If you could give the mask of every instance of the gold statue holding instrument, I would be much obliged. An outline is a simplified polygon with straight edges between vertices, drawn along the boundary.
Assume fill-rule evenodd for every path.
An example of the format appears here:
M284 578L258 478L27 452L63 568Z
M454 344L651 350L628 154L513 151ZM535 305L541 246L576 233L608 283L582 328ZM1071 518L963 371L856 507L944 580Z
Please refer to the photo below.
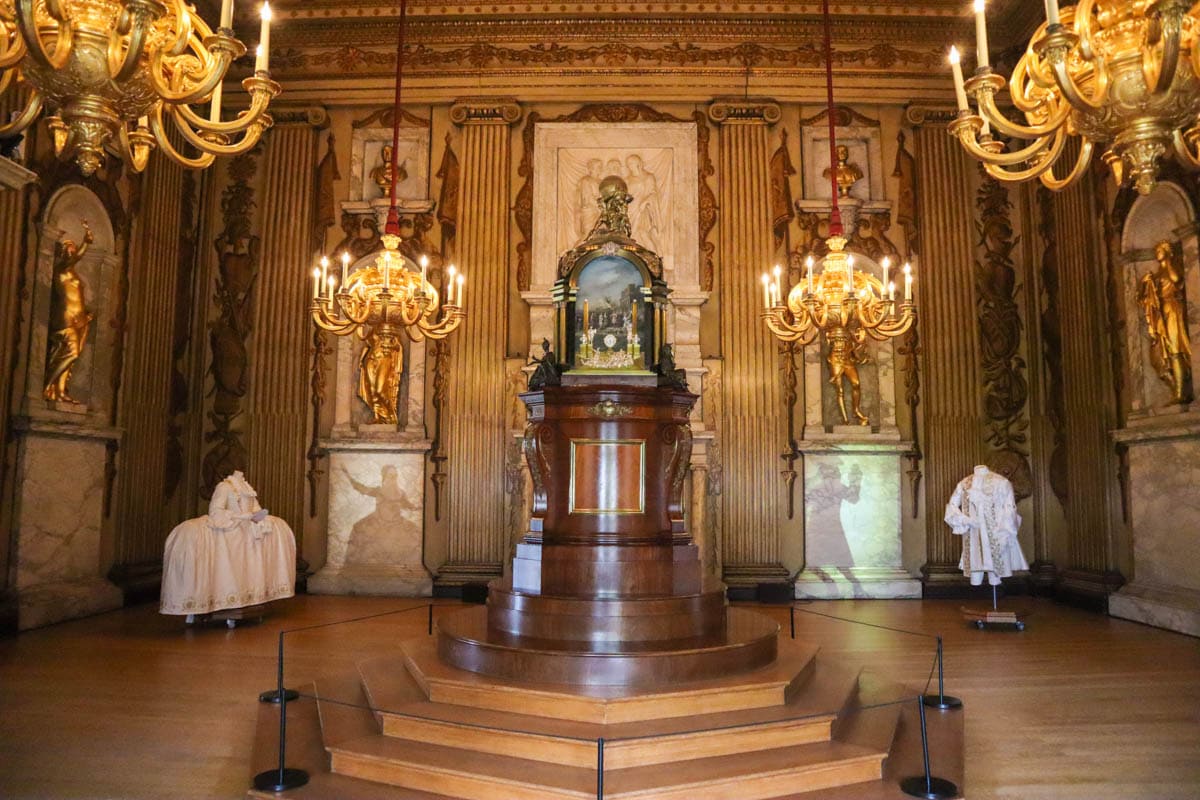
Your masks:
M1172 390L1172 403L1189 404L1193 398L1190 337L1187 328L1184 271L1170 242L1164 240L1155 246L1155 256L1159 267L1143 276L1140 283L1139 296L1151 344L1151 360L1161 379Z
M56 244L51 285L52 292L48 324L49 338L43 395L46 400L74 403L68 392L73 367L83 351L94 316L85 306L86 286L75 268L95 239L86 219L83 223L84 235L81 245L63 235Z

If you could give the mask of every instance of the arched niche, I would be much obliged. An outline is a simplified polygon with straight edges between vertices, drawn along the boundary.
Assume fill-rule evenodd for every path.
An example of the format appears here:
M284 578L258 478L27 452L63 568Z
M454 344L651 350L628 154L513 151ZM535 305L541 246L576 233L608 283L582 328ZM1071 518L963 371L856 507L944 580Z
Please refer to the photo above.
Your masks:
M897 433L895 401L895 339L879 342L867 337L865 350L869 360L858 367L862 393L862 411L870 418L871 426L862 428L864 432L873 431ZM835 426L843 425L838 408L835 386L830 383L830 370L827 362L828 348L823 336L804 349L805 425L808 435L829 431ZM853 251L855 269L883 281L883 268L879 263L862 252ZM889 279L897 283L897 301L903 296L903 275L894 263L889 270ZM850 391L848 383L845 388L847 411L850 412Z
M106 420L112 401L110 382L119 331L110 323L118 304L120 258L116 252L116 238L108 211L102 202L92 191L78 184L69 184L56 191L47 203L39 225L32 314L33 324L26 394L27 412L33 416L56 416L67 414L90 417L102 424ZM43 393L49 349L51 304L53 300L52 285L56 245L63 237L82 245L85 220L95 238L75 268L83 284L85 305L94 317L83 350L74 365L68 390L76 404L43 400Z
M1190 199L1181 187L1171 181L1161 181L1149 195L1138 197L1131 206L1121 233L1121 252L1119 261L1122 272L1123 298L1126 321L1126 355L1129 413L1135 417L1153 414L1172 407L1170 390L1157 374L1151 359L1150 341L1140 296L1140 288L1143 277L1158 268L1153 249L1161 241L1170 241L1184 261L1188 324L1193 343L1192 364L1193 376L1200 375L1200 340L1200 266L1195 209Z
M394 429L389 425L373 424L373 413L358 396L360 360L366 344L356 333L335 337L336 371L334 406L334 437L356 436L367 431L376 436L394 432L397 437L423 439L425 435L424 399L426 340L412 341L406 336L401 337L403 353L403 366L397 406L399 425ZM380 250L376 250L351 263L346 273L352 274L359 269L373 265Z

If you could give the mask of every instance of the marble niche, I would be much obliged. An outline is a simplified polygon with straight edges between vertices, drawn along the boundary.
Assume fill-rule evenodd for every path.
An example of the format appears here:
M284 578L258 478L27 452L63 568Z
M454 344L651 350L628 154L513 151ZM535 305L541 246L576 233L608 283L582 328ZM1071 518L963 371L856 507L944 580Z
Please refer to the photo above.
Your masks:
M334 422L330 438L321 441L321 446L329 455L329 488L326 563L308 582L309 593L405 596L429 596L432 592L432 575L423 562L423 540L425 459L432 443L426 438L424 408L425 342L405 341L397 425L375 423L368 407L357 397L358 365L363 345L356 335L335 337ZM375 260L372 253L351 267L351 271Z
M12 424L17 440L16 552L14 557L19 628L26 629L119 608L123 601L121 590L103 576L104 497L107 470L122 434L110 425L112 394L109 388L117 340L116 326L111 323L116 308L120 262L107 210L95 195L79 185L62 188L51 198L41 222L35 269L27 377L24 394ZM86 308L94 315L82 353L75 362L67 389L72 401L43 399L50 336L49 327L56 242L63 236L81 244L85 219L96 238L75 268L82 281Z
M1185 270L1188 328L1191 335L1193 383L1200 378L1200 257L1195 210L1186 196L1175 184L1164 181L1149 195L1137 199L1131 208L1123 231L1121 260L1128 335L1125 348L1129 405L1125 427L1112 432L1114 440L1127 448L1129 513L1131 521L1134 560L1132 580L1109 598L1109 611L1112 615L1200 637L1200 510L1200 402L1172 404L1170 390L1158 376L1150 359L1149 341L1139 298L1140 279L1157 267L1152 248L1163 239L1177 244Z

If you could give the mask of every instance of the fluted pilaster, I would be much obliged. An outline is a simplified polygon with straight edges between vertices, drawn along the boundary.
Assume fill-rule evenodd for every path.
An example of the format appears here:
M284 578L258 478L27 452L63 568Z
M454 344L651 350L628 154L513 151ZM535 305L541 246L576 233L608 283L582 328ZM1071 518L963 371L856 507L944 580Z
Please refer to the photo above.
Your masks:
M923 570L927 583L963 581L963 575L957 568L962 544L944 523L942 511L955 486L980 460L984 451L981 430L979 347L973 284L975 230L972 217L973 187L971 176L976 166L938 119L916 127L914 138L914 156L917 168L920 212L919 323L924 355L924 387L925 450L926 564Z
M151 573L161 563L163 544L180 515L167 496L167 430L171 421L170 404L173 336L182 213L184 169L159 153L154 155L145 175L130 255L124 374L118 420L124 431L119 458L116 504L115 581L132 578L138 564L146 565Z
M446 437L448 561L438 570L437 583L444 586L482 581L499 575L507 550L505 519L505 454L507 431L507 397L505 366L507 328L510 143L510 125L520 117L519 107L509 100L462 100L451 108L451 121L461 126L459 214L457 233L458 265L467 277L465 322L448 340L450 362L443 428Z
M784 580L789 576L780 559L779 523L784 501L780 454L786 440L776 358L776 343L759 316L761 305L759 276L768 266L773 254L768 127L780 118L780 107L771 101L721 100L709 106L709 118L719 124L718 167L720 334L723 346L722 415L719 433L723 455L722 524L722 558L725 580L732 586Z
M1064 417L1067 476L1067 559L1061 580L1067 587L1089 595L1103 595L1119 586L1120 578L1114 574L1113 515L1115 456L1107 431L1116 427L1115 402L1111 388L1106 337L1101 223L1095 199L1100 188L1093 173L1089 173L1073 186L1054 196L1054 213L1060 266L1059 311L1061 316Z
M325 120L315 110L292 119L276 115L276 125L264 138L261 199L261 264L255 289L253 332L249 345L250 377L245 420L248 479L256 489L263 505L288 523L300 538L305 517L305 460L308 438L311 320L308 312L312 286L309 271L313 259L312 218L315 169L318 159L317 125Z

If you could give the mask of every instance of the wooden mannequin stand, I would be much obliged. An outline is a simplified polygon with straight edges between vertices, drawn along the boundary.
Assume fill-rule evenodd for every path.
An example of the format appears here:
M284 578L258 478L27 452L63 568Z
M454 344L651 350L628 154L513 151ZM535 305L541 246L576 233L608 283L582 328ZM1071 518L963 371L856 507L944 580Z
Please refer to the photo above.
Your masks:
M993 626L1011 626L1020 632L1025 629L1024 619L1029 616L1031 612L1024 610L1000 610L998 606L996 585L992 585L992 609L983 609L976 607L963 606L960 610L964 618L981 630Z

